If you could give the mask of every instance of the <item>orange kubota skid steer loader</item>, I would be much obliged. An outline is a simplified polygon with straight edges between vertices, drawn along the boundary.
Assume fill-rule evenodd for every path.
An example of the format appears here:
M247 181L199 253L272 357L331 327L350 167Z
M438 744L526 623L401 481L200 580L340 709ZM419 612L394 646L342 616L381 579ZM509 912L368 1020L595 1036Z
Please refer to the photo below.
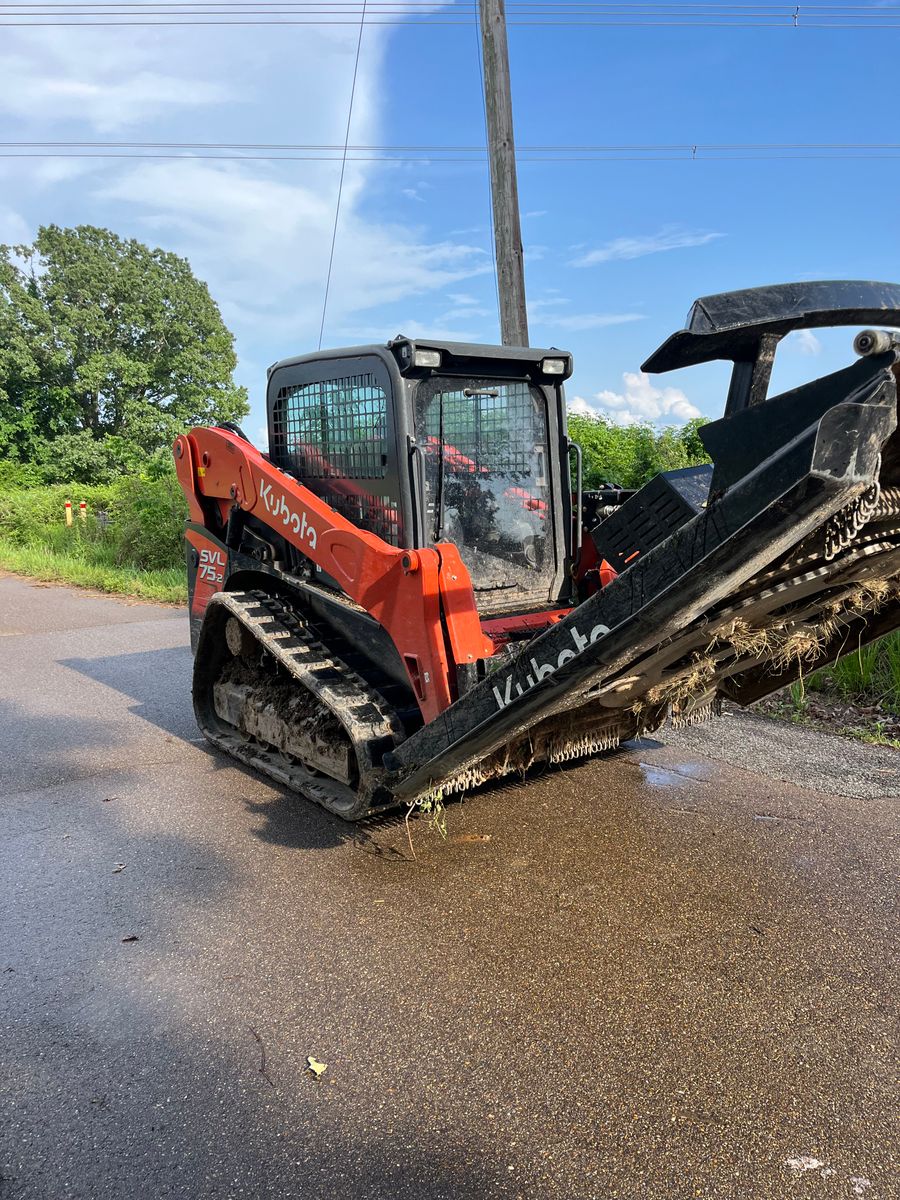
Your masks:
M878 328L858 334L851 365L779 396L766 396L777 344L794 329L824 326L900 326L900 285L866 282L821 282L760 288L697 300L686 324L644 364L647 371L665 371L720 358L734 363L724 416L700 431L713 465L662 474L632 495L611 489L582 494L579 448L567 438L563 384L573 365L564 352L407 339L287 359L270 368L267 393L269 452L261 454L234 425L195 429L177 439L173 453L191 514L186 531L196 715L212 743L348 820L402 802L464 789L509 771L596 754L670 720L693 721L716 711L723 698L748 704L900 625L900 435L896 434L898 341Z

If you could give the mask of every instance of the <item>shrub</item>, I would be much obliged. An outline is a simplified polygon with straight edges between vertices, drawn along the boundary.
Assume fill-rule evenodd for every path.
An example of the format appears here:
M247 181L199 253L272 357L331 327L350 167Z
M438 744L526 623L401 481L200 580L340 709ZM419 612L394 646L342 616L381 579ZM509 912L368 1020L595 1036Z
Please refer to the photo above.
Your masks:
M857 703L881 704L891 712L900 712L900 632L895 632L877 641L850 651L846 656L812 676L807 682L808 690L829 693Z
M171 471L154 478L123 478L115 486L115 496L110 512L111 521L110 530L114 539L117 563L145 568L163 568L183 563L184 526L188 513L185 498L175 475Z

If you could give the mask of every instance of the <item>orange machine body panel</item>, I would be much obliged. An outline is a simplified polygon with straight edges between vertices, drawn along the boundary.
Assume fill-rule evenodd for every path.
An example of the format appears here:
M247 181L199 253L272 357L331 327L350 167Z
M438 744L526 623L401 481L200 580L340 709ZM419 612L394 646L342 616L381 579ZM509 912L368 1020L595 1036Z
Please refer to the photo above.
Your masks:
M280 471L249 443L229 431L216 428L197 428L177 439L174 450L179 478L187 495L192 520L204 523L204 502L216 504L224 522L235 507L260 518L341 585L344 592L368 612L388 633L402 659L425 721L433 719L456 699L456 664L469 663L493 654L494 644L482 631L470 577L454 545L408 551L391 546L371 532L359 529L309 489ZM210 557L205 578L198 577L194 608L204 608L213 591L223 584L214 579L216 560ZM188 539L201 556L215 551L212 543L204 547L202 535L190 530Z

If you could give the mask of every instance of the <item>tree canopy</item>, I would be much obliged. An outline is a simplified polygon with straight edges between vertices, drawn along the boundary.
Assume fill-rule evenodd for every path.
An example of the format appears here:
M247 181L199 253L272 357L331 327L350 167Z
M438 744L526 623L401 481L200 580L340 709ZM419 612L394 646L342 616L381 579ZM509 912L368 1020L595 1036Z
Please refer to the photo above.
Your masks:
M637 488L660 472L709 462L709 458L699 438L699 430L706 421L702 418L691 420L683 426L658 429L643 423L620 426L603 417L569 413L568 418L569 436L582 447L583 456L584 484L585 488L595 488L605 483L626 488Z
M98 481L162 452L186 426L242 417L249 411L246 390L233 382L236 359L233 338L205 284L195 277L187 260L91 225L67 229L42 226L32 246L0 246L0 458L45 464L47 478Z

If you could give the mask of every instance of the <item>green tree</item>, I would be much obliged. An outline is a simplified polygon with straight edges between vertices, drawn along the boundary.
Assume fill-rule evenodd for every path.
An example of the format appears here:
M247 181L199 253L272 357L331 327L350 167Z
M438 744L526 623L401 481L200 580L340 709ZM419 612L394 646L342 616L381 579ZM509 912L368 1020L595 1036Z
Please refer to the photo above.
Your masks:
M658 429L643 423L621 426L615 425L605 417L569 414L568 421L569 436L582 446L584 470L584 487L594 488L606 483L628 488L638 488L659 472L708 462L709 458L699 438L699 430L705 422L702 418L690 421L684 426Z
M69 464L70 478L101 479L159 452L187 425L239 419L249 411L246 391L232 381L236 360L233 340L205 284L195 277L186 259L89 225L69 229L42 226L32 246L0 246L0 456L28 462Z

